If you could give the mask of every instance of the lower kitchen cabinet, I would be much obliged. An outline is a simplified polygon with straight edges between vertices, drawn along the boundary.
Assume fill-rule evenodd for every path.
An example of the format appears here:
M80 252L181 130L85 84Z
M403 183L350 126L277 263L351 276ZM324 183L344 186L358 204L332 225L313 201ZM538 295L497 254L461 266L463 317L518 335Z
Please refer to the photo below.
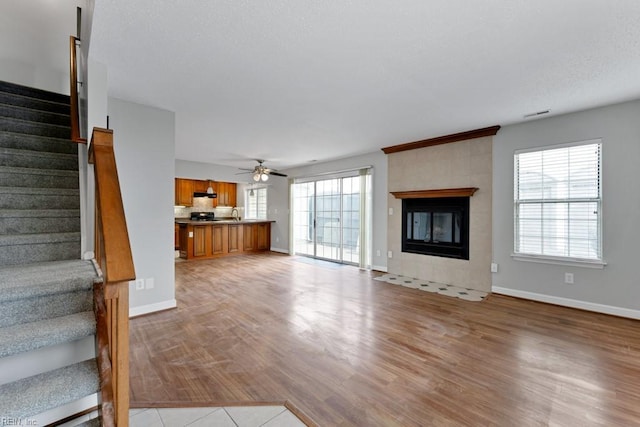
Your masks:
M256 246L256 250L261 251L270 250L270 232L271 224L267 223L259 223L255 224Z
M243 232L243 226L238 224L228 225L228 253L237 253L243 251L243 235L242 230Z
M228 253L228 240L227 233L228 225L215 225L211 226L212 232L212 242L211 255L220 255Z
M244 252L270 251L270 241L271 221L259 222L252 221L248 223L243 221L235 223L204 223L196 221L179 221L179 234L180 254L181 258L191 259L210 258L240 254Z
M206 249L209 249L211 245L211 227L205 226L193 226L193 257L201 257L209 255L211 253Z

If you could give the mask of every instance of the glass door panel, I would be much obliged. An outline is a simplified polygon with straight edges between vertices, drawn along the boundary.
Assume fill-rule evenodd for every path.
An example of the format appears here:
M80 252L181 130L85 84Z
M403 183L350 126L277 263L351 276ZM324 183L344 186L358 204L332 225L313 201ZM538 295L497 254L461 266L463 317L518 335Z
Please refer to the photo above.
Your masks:
M360 176L320 180L313 182L299 183L293 184L293 208L294 252L301 255L305 255L343 263L358 264L360 256L360 222L361 218L360 199L361 195Z
M315 256L315 230L314 226L315 218L315 184L314 182L295 184L293 187L293 214L294 236L294 251L299 254L311 256Z

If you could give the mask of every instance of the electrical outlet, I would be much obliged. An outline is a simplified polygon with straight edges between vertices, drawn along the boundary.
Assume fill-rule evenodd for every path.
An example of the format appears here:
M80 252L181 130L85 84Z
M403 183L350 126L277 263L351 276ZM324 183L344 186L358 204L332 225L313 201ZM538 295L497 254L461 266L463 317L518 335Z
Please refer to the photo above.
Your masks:
M144 290L145 288L145 286L144 279L136 279L135 282L135 289L138 290Z
M146 289L153 289L154 287L154 279L153 277L151 278L146 279Z
M572 273L565 273L565 278L564 280L565 284L574 284L574 274Z
M393 215L393 210L394 212L393 208L389 208L388 211L390 216Z
M376 256L379 257L381 256L381 252L380 250L376 250Z
M498 264L496 263L491 263L490 270L493 273L497 273L498 271Z
M393 255L392 251L388 251L388 258L392 258L393 256Z
M188 234L189 239L190 238L193 238L194 236L194 234L191 230Z

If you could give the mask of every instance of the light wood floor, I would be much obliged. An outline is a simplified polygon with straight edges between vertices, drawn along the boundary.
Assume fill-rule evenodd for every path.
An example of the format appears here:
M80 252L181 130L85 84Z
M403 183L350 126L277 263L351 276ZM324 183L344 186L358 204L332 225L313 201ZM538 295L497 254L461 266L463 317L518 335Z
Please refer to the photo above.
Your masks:
M640 322L495 295L482 302L472 302L374 281L375 274L344 266L328 267L277 254L262 254L176 264L177 309L131 320L131 398L137 407L166 402L186 404L289 401L321 426L437 426L441 425L562 426L619 426L640 425Z

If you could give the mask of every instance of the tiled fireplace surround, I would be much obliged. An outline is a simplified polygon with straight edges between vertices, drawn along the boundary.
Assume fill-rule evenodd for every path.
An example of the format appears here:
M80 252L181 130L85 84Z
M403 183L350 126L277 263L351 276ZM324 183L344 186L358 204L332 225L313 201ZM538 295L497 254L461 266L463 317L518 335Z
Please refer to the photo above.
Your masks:
M388 247L393 257L387 260L389 273L489 292L491 288L490 265L492 258L492 136L482 137L403 151L388 153L388 206L390 210L388 225ZM408 253L402 253L401 248L402 218L402 200L394 197L391 192L461 188L475 187L479 188L470 199L469 250L469 260L464 260Z

